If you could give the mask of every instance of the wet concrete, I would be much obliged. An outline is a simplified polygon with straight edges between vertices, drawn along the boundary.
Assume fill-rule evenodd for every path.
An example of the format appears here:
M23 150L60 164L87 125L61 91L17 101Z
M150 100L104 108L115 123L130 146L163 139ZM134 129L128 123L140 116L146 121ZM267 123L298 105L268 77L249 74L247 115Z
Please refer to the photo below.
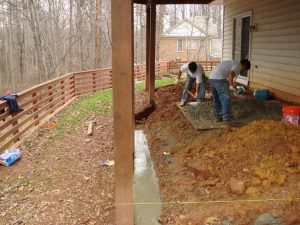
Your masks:
M161 224L157 221L160 217L161 211L161 204L156 204L161 202L158 182L154 168L151 158L147 141L146 137L142 130L135 130L135 149L134 172L134 200L136 204L135 207L135 225L156 225Z
M282 113L281 110L282 107L280 102L274 101L263 101L257 100L253 98L241 98L232 100L232 110L234 121L235 126L242 126L256 120L271 120L280 121ZM197 129L202 130L221 128L226 127L226 124L215 121L212 114L212 106L210 101L196 104L190 103L183 107L179 106L179 103L177 104L179 108L192 125Z

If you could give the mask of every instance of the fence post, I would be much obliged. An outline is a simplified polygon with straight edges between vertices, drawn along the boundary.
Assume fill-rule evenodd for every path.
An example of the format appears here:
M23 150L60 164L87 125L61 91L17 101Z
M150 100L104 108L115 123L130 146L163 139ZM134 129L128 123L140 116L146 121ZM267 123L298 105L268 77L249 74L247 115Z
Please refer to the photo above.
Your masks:
M113 79L112 76L112 69L110 69L109 74L110 79L110 83L109 84L111 88L112 86Z
M92 84L93 84L92 88L92 92L96 92L96 74L94 71L92 74Z
M37 99L36 99L32 101L32 104L33 106L37 104ZM37 95L37 93L35 92L30 96L33 98L35 98ZM36 120L38 119L39 115L38 114L34 116L33 119ZM35 107L33 109L33 113L35 113L38 109L39 108ZM36 121L35 125L36 127L39 123L39 121Z
M62 101L62 105L65 104L65 83L63 79L61 82L61 91Z
M18 120L17 120L12 123L12 127L14 127L18 125ZM13 136L14 136L19 133L19 129L17 129L17 130L13 132ZM12 120L16 115L18 114L12 114ZM14 142L20 141L19 140L19 138L17 138Z
M75 76L77 76L73 73L72 73L69 78L69 79L70 90L73 89L74 95L75 96L77 96L75 88Z
M49 96L52 98L49 99L49 103L51 103L53 101L53 97L50 96L52 96L53 94L53 86L52 85L48 87L48 92L49 92L48 96ZM50 104L50 105L49 110L50 108L49 114L53 113L53 108L52 110L53 104Z

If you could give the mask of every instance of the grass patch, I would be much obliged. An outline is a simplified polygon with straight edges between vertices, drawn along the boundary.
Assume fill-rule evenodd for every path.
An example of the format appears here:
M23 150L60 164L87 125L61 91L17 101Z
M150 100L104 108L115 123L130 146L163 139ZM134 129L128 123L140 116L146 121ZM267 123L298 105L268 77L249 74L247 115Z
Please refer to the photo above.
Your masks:
M167 77L164 78L155 80L155 86L156 88L169 85L174 83L174 79ZM135 84L135 90L139 90L144 89L145 85L145 82L138 82L140 83Z
M79 99L69 107L66 109L61 113L59 115L56 121L60 124L59 126L55 128L57 131L61 131L65 129L66 128L73 128L73 126L79 122L84 118L92 114L95 115L105 114L109 112L111 107L110 107L112 100L112 90L110 89L111 90L106 90L96 93L84 96Z
M87 95L80 98L76 101L69 107L62 111L57 118L56 122L60 124L60 125L52 130L61 135L67 128L70 132L74 131L74 126L87 117L91 115L97 115L106 114L111 112L112 96L112 89L111 89ZM160 87L172 84L174 80L171 78L163 78L155 81L155 87ZM143 89L145 85L143 81L139 83L135 84L135 90L139 90Z

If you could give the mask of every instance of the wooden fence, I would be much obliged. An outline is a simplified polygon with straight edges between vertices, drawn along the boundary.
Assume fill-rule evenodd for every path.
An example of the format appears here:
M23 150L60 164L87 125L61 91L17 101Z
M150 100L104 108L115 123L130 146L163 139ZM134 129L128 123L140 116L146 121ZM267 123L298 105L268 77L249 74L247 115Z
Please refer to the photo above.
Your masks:
M35 86L19 93L17 97L16 97L22 111L16 114L11 114L8 109L8 105L6 101L0 101L0 110L5 110L5 112L0 115L0 152L13 145L17 146L20 144L20 140L31 134L33 131L51 118L75 100L78 96L112 88L112 68L105 68L94 70L70 73L44 83ZM134 77L135 81L140 81L145 80L146 74L146 66L143 64L139 64L134 66ZM166 61L164 62L157 62L155 70L156 75L163 75L169 73L172 63ZM212 69L216 62L208 62L204 65L206 70ZM177 67L185 62L180 62Z
M19 141L31 133L36 128L43 124L60 111L75 100L78 96L107 89L112 88L112 68L104 68L95 70L76 72L64 75L26 90L18 93L17 100L22 111L16 114L11 114L8 109L8 105L6 101L0 101L0 110L5 110L5 112L0 115L0 152L1 152L14 144L17 146L20 142ZM136 82L137 81L145 80L146 72L146 66L142 64L143 65L135 65L134 73ZM169 70L169 62L158 62L156 65L156 75L160 75L167 74Z

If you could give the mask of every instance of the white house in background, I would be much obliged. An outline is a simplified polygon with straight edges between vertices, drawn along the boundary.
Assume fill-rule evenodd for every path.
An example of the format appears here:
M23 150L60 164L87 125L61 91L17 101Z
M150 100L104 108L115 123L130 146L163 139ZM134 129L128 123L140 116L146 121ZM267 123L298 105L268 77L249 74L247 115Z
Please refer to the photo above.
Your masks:
M222 53L222 40L221 35L219 30L218 32L218 26L212 18L206 19L208 17L200 16L189 18L184 19L173 26L168 28L161 34L160 41L159 56L159 60L178 60L182 61L193 60L201 61L212 60L220 60Z

